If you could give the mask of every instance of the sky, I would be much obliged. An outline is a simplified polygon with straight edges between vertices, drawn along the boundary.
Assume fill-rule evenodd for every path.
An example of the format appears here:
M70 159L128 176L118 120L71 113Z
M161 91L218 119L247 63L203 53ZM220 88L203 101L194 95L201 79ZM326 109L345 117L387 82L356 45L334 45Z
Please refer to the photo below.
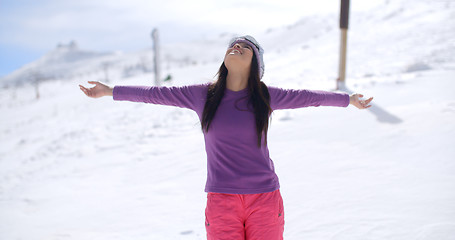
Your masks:
M35 60L55 48L59 43L66 44L74 40L81 49L96 51L129 51L140 50L151 47L150 32L155 28L159 29L161 41L168 42L176 42L214 38L220 34L228 32L237 34L246 33L253 35L274 28L293 24L304 16L333 13L339 13L340 0L327 0L311 1L283 0L279 1L271 0L194 0L190 1L174 0L159 1L153 0L131 0L127 1L113 0L101 0L97 1L85 0L72 1L66 0L43 0L39 1L25 0L1 0L0 5L0 76L6 75L26 64ZM353 0L351 4L351 11L362 11L387 0L375 0L369 1Z

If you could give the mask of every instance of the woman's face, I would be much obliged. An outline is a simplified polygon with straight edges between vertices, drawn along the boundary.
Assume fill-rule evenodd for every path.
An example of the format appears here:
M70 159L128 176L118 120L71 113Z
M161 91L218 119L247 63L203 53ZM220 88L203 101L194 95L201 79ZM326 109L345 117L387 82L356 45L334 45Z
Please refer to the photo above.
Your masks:
M235 43L232 47L227 49L225 56L224 62L228 70L231 69L236 68L245 69L249 70L250 69L253 56L254 53L252 47L246 43L241 42L239 43Z

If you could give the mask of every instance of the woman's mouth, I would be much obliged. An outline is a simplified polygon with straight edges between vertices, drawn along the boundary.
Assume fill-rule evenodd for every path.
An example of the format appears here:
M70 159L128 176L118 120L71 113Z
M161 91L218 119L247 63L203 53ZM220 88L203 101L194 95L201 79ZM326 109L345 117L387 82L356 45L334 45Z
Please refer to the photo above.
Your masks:
M228 54L233 54L231 55L237 54L241 54L241 52L239 50L235 49L233 50Z

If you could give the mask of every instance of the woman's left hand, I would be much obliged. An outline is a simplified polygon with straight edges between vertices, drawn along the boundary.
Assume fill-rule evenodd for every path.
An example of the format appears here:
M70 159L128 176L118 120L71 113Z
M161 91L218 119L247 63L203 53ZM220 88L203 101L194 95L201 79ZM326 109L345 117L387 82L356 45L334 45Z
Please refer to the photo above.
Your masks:
M372 106L368 104L373 100L373 97L370 98L366 100L360 99L364 97L363 96L362 94L354 94L350 95L350 104L355 106L356 107L360 109L365 109L370 107Z

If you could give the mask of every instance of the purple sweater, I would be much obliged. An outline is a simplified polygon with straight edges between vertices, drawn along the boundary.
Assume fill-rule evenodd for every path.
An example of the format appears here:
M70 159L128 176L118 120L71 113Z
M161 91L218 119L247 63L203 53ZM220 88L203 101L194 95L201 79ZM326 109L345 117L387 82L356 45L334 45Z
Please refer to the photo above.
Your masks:
M205 146L207 157L207 179L205 191L210 192L238 194L252 194L269 192L279 189L279 181L274 169L274 165L269 156L268 146L262 145L259 149L257 141L254 113L248 110L247 89L235 92L227 89L214 117L208 132L204 132ZM177 87L155 87L133 86L114 86L113 99L175 106L194 110L201 120L206 98L208 84ZM270 95L270 102L272 110L298 108L312 106L334 106L345 107L349 105L349 98L348 94L320 91L298 90L286 90L274 87L268 87Z

